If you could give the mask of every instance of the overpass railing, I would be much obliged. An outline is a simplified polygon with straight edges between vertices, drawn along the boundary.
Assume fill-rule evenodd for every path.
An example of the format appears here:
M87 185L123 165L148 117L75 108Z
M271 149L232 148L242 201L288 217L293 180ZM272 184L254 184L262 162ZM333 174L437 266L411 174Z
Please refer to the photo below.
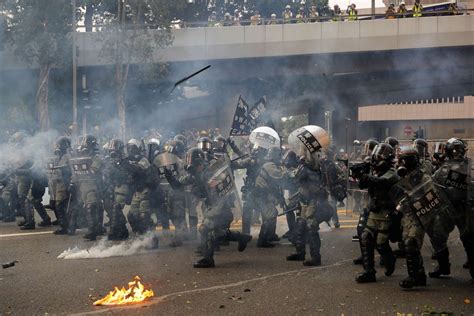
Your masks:
M393 19L418 18L440 16L454 16L471 15L474 9L461 9L454 13L450 10L443 10L423 11L422 17L413 17L412 12L402 13L393 13L359 14L355 21L352 16L347 15L325 16L320 16L301 19L294 18L288 19L276 18L278 19L271 19L261 18L258 22L250 20L239 20L238 23L231 21L214 21L216 22L202 21L189 22L183 21L173 21L171 25L171 29L197 28L208 27L223 27L277 25L309 23L334 22L352 22L370 20ZM94 24L92 28L81 25L77 25L77 31L82 32L113 31L117 26L103 24ZM120 26L120 28L125 30L142 29L159 29L158 25L148 24L129 24Z

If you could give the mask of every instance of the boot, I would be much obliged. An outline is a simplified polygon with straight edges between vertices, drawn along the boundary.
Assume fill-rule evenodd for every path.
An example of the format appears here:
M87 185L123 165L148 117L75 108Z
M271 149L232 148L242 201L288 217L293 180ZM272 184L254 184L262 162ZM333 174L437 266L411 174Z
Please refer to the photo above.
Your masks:
M467 255L467 266L468 266L471 277L471 281L474 285L474 232L467 232L469 233L464 233L461 237L461 241L462 241L465 251Z
M243 252L246 248L248 243L252 240L252 236L250 235L243 234L239 234L238 249L239 252Z
M41 203L35 203L35 208L42 220L42 222L37 225L43 227L47 226L51 226L52 224L51 219L47 213L44 207Z
M356 265L363 265L362 247L360 238L358 237L360 236L357 236L360 250L361 254L358 258L353 259L353 264Z
M201 243L200 247L203 258L193 263L193 268L211 268L215 267L214 258L213 260L214 249L213 247L215 243L212 233L206 228L201 229Z
M261 226L261 227L257 243L257 247L260 248L273 248L275 245L269 242L268 237L269 233L268 228L268 223L264 222L263 222Z
M279 236L276 233L276 229L277 219L275 218L271 218L273 219L268 220L268 241L271 242L279 242L280 240Z
M364 272L356 276L356 282L361 283L367 283L376 282L376 272L374 268L375 265L374 260L375 241L372 234L368 233L365 230L361 237L361 241L360 242L362 253Z
M429 277L434 278L439 278L444 275L449 275L451 271L450 272L449 251L450 250L446 249L442 251L438 253L437 252L437 257L438 265L433 272L429 272Z
M306 221L302 219L299 219L296 224L295 227L294 236L296 252L286 257L287 262L288 261L304 261L305 259L306 237L307 226L306 225Z
M52 225L51 220L47 221L43 221L45 220L41 221L38 225L38 226L43 227L47 227Z
M35 228L35 222L33 221L26 223L19 229L24 230L34 230Z
M396 257L397 258L406 258L406 255L405 246L403 242L398 242L398 249L393 251L393 253Z
M318 230L319 229L312 228L310 229L309 230L309 246L310 250L311 260L304 261L303 264L305 266L320 266L321 264L321 257L320 252L321 242Z
M215 266L215 264L213 258L203 258L193 263L193 267L196 268L214 268Z
M126 240L129 238L129 234L128 230L124 230L122 231L112 232L108 234L107 238L111 241L119 241Z
M353 264L356 265L361 265L363 264L363 260L362 255L354 259L353 260Z
M417 286L426 286L426 275L423 266L423 262L420 252L411 252L406 252L407 265L408 277L403 280L399 283L400 287L406 289L410 289Z
M64 235L68 234L68 230L64 228L62 228L55 230L53 233L53 234L58 235Z
M396 257L395 257L389 244L387 243L385 244L377 247L377 250L384 259L385 275L387 276L391 276L395 270Z
M91 241L95 241L97 238L97 234L94 232L90 232L83 236L84 239Z
M24 226L26 224L26 220L22 220L20 221L16 224L20 227Z

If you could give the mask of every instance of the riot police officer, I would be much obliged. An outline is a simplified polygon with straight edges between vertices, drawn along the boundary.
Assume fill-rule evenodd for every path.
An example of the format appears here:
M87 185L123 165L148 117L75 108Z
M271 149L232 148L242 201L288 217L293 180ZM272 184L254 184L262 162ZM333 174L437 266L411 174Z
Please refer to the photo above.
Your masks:
M290 176L294 178L298 187L300 208L300 215L296 223L294 237L294 241L296 252L286 257L287 261L303 261L303 265L308 266L317 266L321 265L321 255L320 253L321 241L319 234L319 224L330 220L334 211L328 201L329 194L326 180L322 173L320 162L323 150L329 148L329 136L325 130L317 126L309 125L298 129L292 132L289 136L288 141L290 146L297 154L300 158L300 163L298 167ZM309 244L311 260L305 260L307 240Z
M275 246L271 243L274 239L276 229L277 217L278 212L277 211L276 206L281 203L284 198L282 188L285 181L285 175L281 166L281 151L280 147L275 146L269 148L263 164L257 177L256 178L254 197L258 208L261 212L262 220L259 236L257 243L257 247L264 248L270 248Z
M418 155L422 166L424 169L426 173L431 174L433 173L433 168L434 170L432 163L430 159L430 156L428 148L428 144L425 139L418 138L413 141L413 147L418 151Z
M85 135L78 139L78 151L74 154L70 160L70 164L72 171L72 183L77 191L79 200L86 212L86 217L88 228L88 232L83 238L90 240L95 240L97 236L103 233L102 225L100 221L101 203L102 199L100 194L101 190L102 173L103 164L102 160L98 153L98 145L96 137L92 135ZM72 215L71 221L75 222L76 215ZM69 222L70 227L76 224Z
M206 154L199 148L193 148L188 151L186 160L187 162L186 167L187 173L178 179L166 168L165 173L167 179L174 188L177 188L188 185L192 185L192 191L198 198L203 200L203 221L199 228L201 236L201 244L199 248L199 252L202 257L192 265L196 268L210 268L215 266L214 259L214 248L218 239L224 239L238 242L238 252L244 251L252 236L229 230L223 230L219 222L224 208L228 206L227 200L227 196L234 185L232 179L230 166L227 168L222 168L218 163L210 166L206 163Z
M153 162L158 171L160 179L160 186L164 196L164 208L163 212L167 213L161 217L167 217L171 219L175 227L175 234L173 240L170 245L173 247L181 246L186 230L186 209L186 199L184 187L172 188L167 181L165 174L165 169L171 172L173 176L178 178L184 174L184 167L181 158L184 158L185 152L185 147L181 140L170 140L165 146L165 152L157 156Z
M243 205L242 214L242 232L245 234L250 234L253 215L256 208L254 196L256 178L258 175L261 167L263 163L263 159L268 151L264 147L255 146L252 150L249 156L232 162L232 167L234 170L239 169L246 169L246 175L244 178L244 184L241 189Z
M421 198L415 197L417 187L426 183L431 182L431 175L424 170L420 160L418 150L411 146L401 146L398 153L398 174L402 176L401 180L397 184L391 188L390 194L395 203L397 203L397 209L403 216L401 220L402 228L402 237L407 265L408 277L400 282L401 288L411 288L415 286L426 286L426 274L423 265L423 259L421 255L421 250L425 233L425 229L420 219L412 209L411 205L417 205L422 202L426 192L430 192L434 195L433 187L428 187L419 194ZM427 220L424 225L427 225L430 233L433 226L433 220ZM415 200L408 202L400 202L407 198Z
M130 205L133 191L132 175L126 167L127 163L124 143L119 139L113 139L108 142L106 150L107 156L105 169L107 172L104 176L111 185L111 197L112 203L110 211L109 209L110 225L110 230L108 236L108 240L125 240L130 236L126 224L126 219L123 213L124 205Z
M362 253L364 272L360 274L356 277L356 281L359 283L376 282L374 262L374 251L376 248L384 260L385 266L385 275L390 276L394 273L396 259L389 245L389 231L391 223L389 215L395 210L395 205L388 199L386 195L388 191L399 179L393 166L395 155L394 148L385 142L376 146L373 150L371 157L371 174L362 173L358 178L360 189L368 189L369 202L368 207L369 213L367 223L362 233L360 243Z
M57 139L54 152L55 155L48 160L48 185L50 197L50 205L53 206L60 228L54 232L56 235L66 234L67 232L69 220L68 219L67 208L70 201L69 185L71 180L70 156L71 146L71 142L68 137L62 136Z
M282 158L282 163L285 169L286 173L291 174L298 167L299 163L298 158L296 154L293 150L287 150ZM283 189L287 191L290 199L290 203L286 206L290 209L296 207L297 199L294 198L298 191L297 183L295 182L294 178L286 177L285 181L283 185ZM293 241L294 231L296 223L296 217L295 212L287 212L286 217L288 228L289 230L281 238L286 238L290 241Z
M132 198L130 210L127 217L133 232L140 235L144 234L152 229L154 225L151 216L151 206L150 195L153 190L155 183L153 169L147 158L143 156L143 152L141 148L141 143L136 139L130 139L126 145L126 149L128 157L126 167L131 173L134 185L134 192Z
M197 147L203 151L205 155L206 160L208 163L214 160L215 160L215 158L213 154L213 144L212 140L208 137L200 137L197 142Z
M466 157L467 146L463 140L456 138L451 138L446 142L445 149L447 159L434 174L434 181L439 184L453 206L452 210L443 220L449 227L445 227L446 235L446 241L449 234L456 226L460 233L460 237L467 255L470 268L471 277L474 277L474 249L472 219L470 204L472 198L468 195L471 184L471 172L472 168L470 159ZM438 265L433 272L428 273L430 277L437 278L443 275L450 275L449 251L446 249L436 254Z
M356 231L357 235L353 236L353 240L358 241L360 246L361 236L366 226L368 218L369 213L368 208L368 197L367 190L361 190L357 183L357 180L351 177L351 184L353 187L354 210L361 210ZM350 167L355 165L370 164L370 159L373 149L380 143L372 137L365 142L359 158L355 161L348 162ZM363 264L362 247L361 249L361 255L353 260L354 265L359 265Z

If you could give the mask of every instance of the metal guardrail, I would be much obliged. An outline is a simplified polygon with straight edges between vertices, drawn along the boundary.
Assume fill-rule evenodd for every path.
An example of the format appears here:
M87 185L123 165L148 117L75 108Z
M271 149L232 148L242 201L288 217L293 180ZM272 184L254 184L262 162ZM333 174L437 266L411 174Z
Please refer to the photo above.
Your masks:
M353 16L346 15L330 16L322 16L300 19L295 18L287 19L280 18L276 19L269 19L261 18L258 23L251 20L239 20L237 24L233 21L217 21L213 22L205 21L190 22L182 21L176 21L169 26L173 29L200 28L205 27L227 27L250 26L276 25L297 24L317 23L324 22L350 22L370 20L414 18L411 11L403 14L393 13L389 16L385 13L367 14L363 14L357 15L355 21ZM417 18L440 16L455 16L470 15L474 10L474 9L461 9L455 14L451 11L447 10L431 11L423 11L422 16ZM143 29L159 29L158 25L148 24L128 24L120 28L124 30ZM106 28L111 31L117 27L107 24L96 24L92 26L93 32L97 32L99 29ZM84 25L80 25L76 28L81 32L86 31L87 27Z

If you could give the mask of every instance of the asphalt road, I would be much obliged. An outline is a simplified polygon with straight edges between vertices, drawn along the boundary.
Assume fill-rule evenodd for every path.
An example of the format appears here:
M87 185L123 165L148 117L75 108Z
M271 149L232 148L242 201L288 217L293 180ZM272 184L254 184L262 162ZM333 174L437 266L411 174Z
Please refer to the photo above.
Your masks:
M354 220L345 216L342 230L322 227L322 245L323 266L311 268L303 267L301 263L288 262L284 259L294 248L284 240L274 249L257 249L253 240L245 252L237 253L235 244L224 248L215 256L217 268L200 270L192 268L195 243L189 242L182 248L169 248L162 237L160 250L146 251L132 256L89 259L64 260L56 258L65 250L76 246L82 249L90 248L98 243L84 242L80 233L76 236L53 236L49 227L24 234L13 224L0 224L0 262L15 260L21 261L14 267L0 270L0 314L26 315L104 313L108 314L197 315L229 314L236 315L394 315L401 313L417 315L426 312L450 312L456 315L474 315L474 285L470 284L468 271L461 268L465 258L462 247L455 234L451 237L452 277L436 280L429 280L429 286L416 290L402 291L397 283L407 275L404 260L397 261L397 269L392 277L384 277L383 268L378 267L378 283L358 285L353 279L362 267L352 265L352 258L358 255L358 245L351 242ZM155 291L155 297L145 303L124 307L94 307L92 302L108 293L115 286L125 285L138 274L144 283ZM424 245L425 267L429 270L433 269L435 263L430 259L430 248ZM110 244L97 253L107 254L107 247L118 244Z

